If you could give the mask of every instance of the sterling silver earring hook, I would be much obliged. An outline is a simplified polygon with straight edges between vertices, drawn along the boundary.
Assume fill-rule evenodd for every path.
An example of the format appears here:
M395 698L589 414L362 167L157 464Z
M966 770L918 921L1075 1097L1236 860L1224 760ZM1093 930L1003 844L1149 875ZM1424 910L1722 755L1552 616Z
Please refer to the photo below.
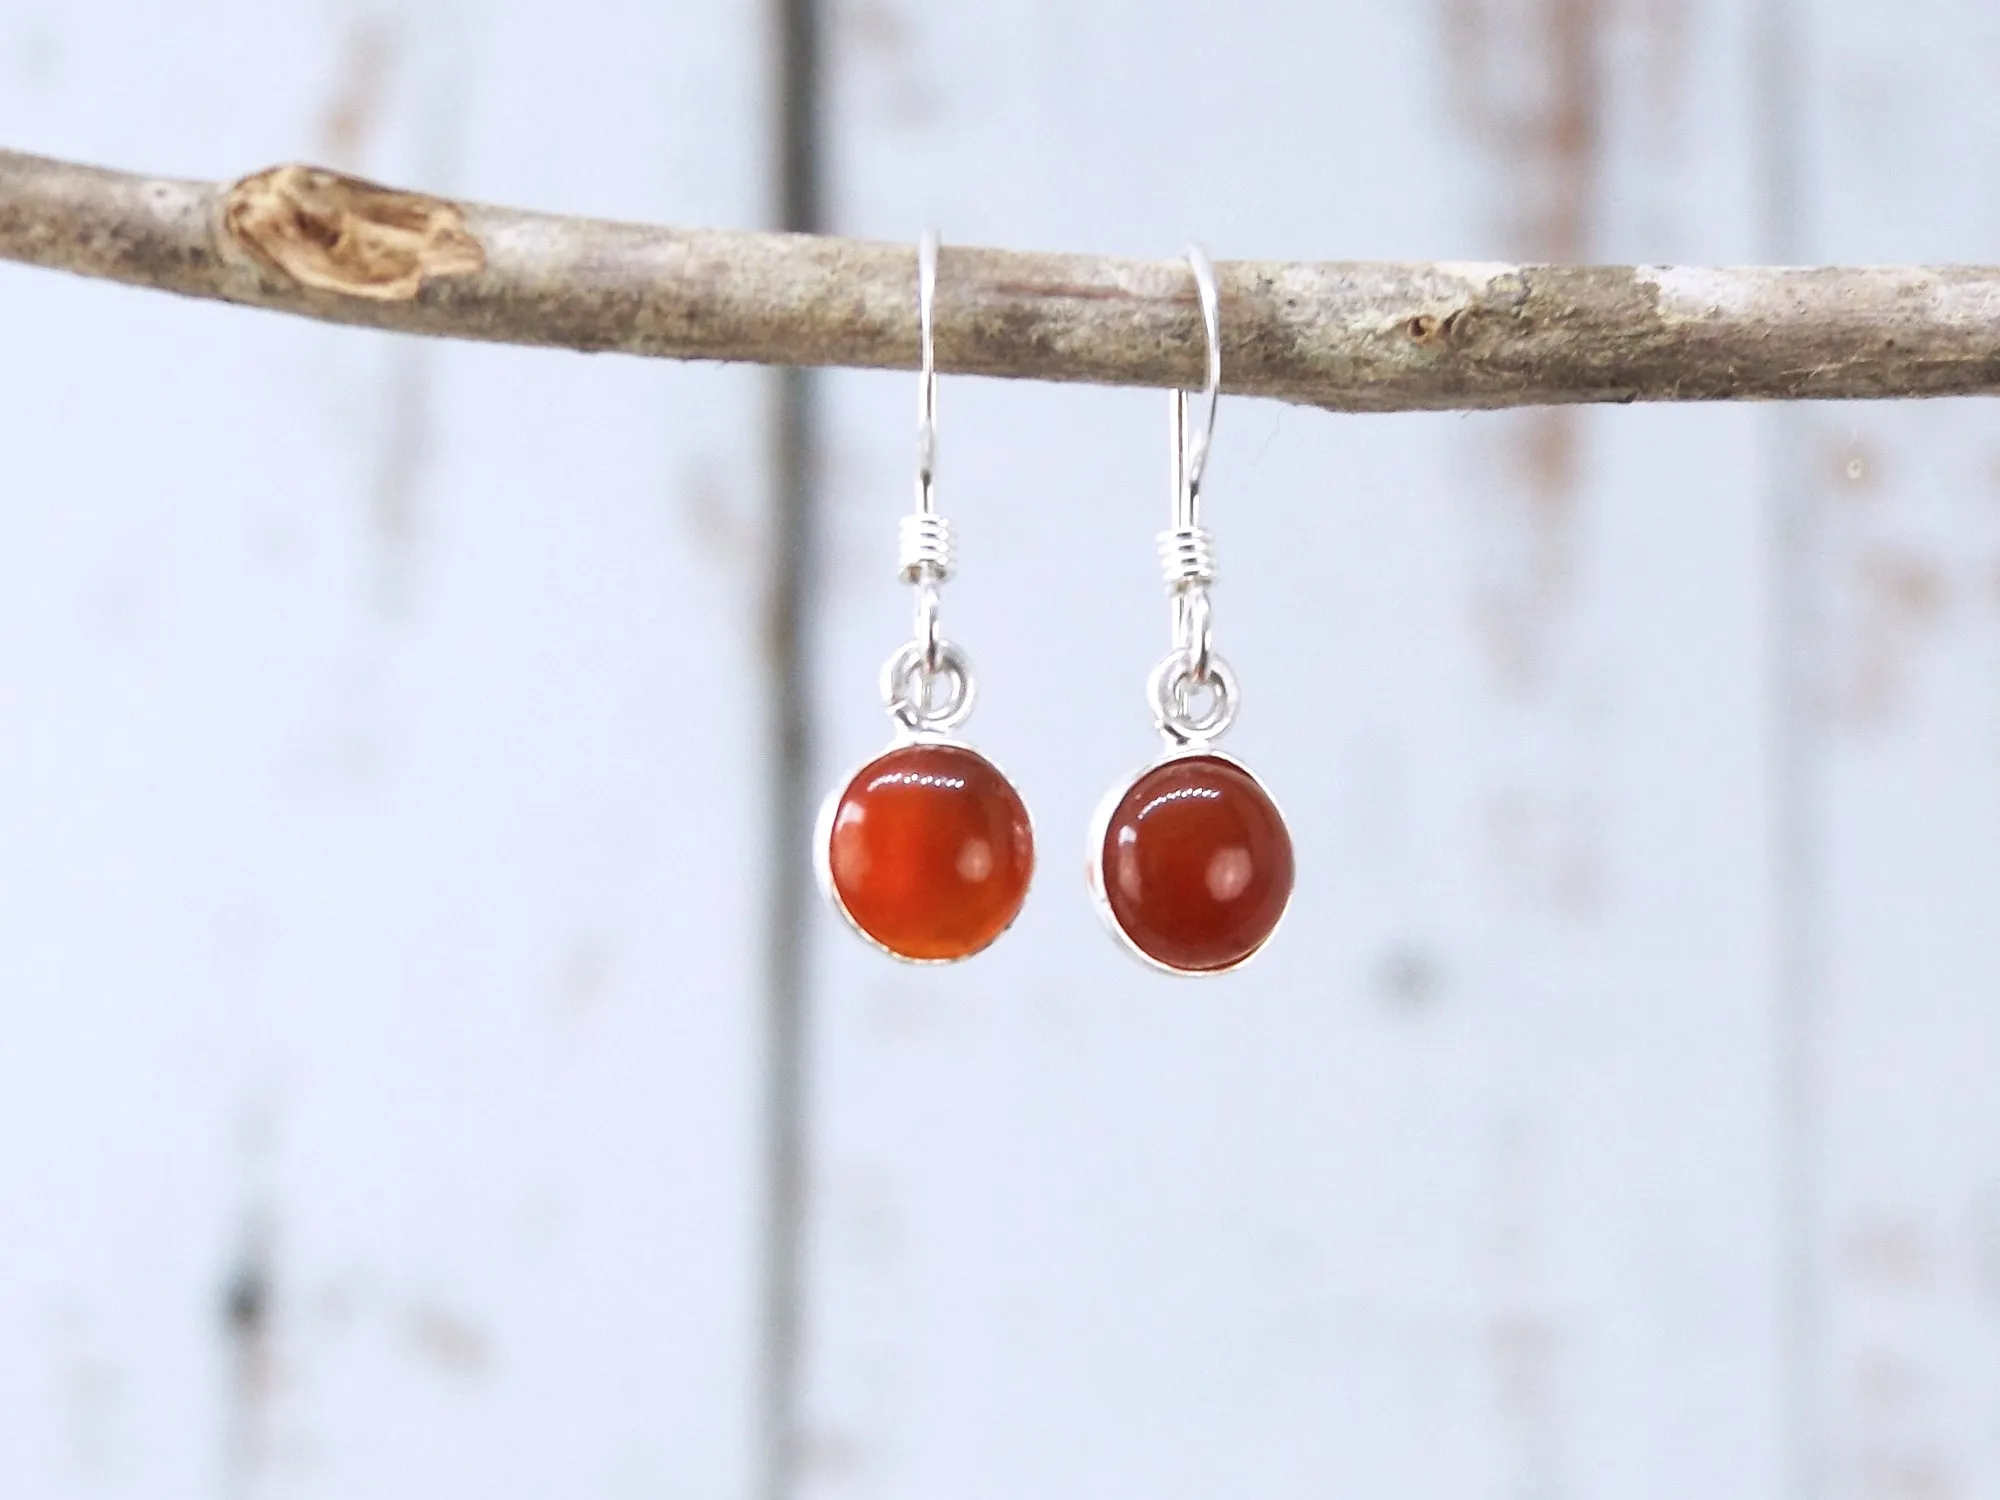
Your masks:
M918 511L923 514L934 514L933 479L936 459L937 433L936 419L937 389L933 339L933 317L939 238L936 228L925 228L919 243L918 301L920 334L920 371L918 461Z
M934 486L937 452L937 384L933 339L933 321L939 240L936 229L926 228L919 242L917 299L920 343L916 509L900 521L898 576L917 590L913 639L890 658L882 670L881 689L886 708L911 733L946 733L963 723L972 710L976 691L970 663L963 652L940 633L940 587L954 573L955 553L951 524L937 513Z
M1204 744L1220 735L1233 720L1238 693L1234 673L1213 649L1209 590L1215 578L1213 541L1200 519L1201 484L1211 448L1219 401L1221 366L1218 287L1213 265L1199 245L1189 245L1187 252L1202 316L1207 351L1201 427L1190 426L1190 392L1177 388L1170 397L1172 528L1159 536L1161 561L1172 602L1173 649L1149 678L1148 692L1160 730L1176 745Z
M1202 399L1205 409L1203 427L1190 434L1187 426L1189 395L1184 389L1174 392L1176 527L1197 527L1199 491L1213 437L1219 403L1221 360L1218 289L1212 264L1201 246L1190 244L1185 253L1194 276L1204 329L1207 355Z

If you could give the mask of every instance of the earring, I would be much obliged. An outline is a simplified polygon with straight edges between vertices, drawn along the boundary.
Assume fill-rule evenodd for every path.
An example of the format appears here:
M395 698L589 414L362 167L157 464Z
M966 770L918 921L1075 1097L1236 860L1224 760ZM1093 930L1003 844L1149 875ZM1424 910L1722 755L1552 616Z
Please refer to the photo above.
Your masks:
M1215 974L1238 968L1264 946L1286 911L1295 876L1290 833L1273 799L1247 767L1211 747L1234 719L1240 691L1233 671L1212 648L1209 589L1215 578L1211 537L1200 523L1200 488L1214 430L1220 383L1219 301L1213 267L1199 246L1189 246L1188 258L1196 283L1208 348L1202 427L1190 432L1188 392L1176 389L1171 398L1173 528L1160 536L1161 557L1172 602L1173 648L1149 676L1147 695L1169 751L1106 796L1093 819L1087 868L1094 902L1113 934L1136 956L1156 968L1179 974Z
M938 242L934 229L925 231L919 247L918 307L921 346L917 510L901 522L899 577L916 588L915 637L891 656L879 675L882 699L897 727L890 748L840 783L823 804L816 836L817 871L826 897L861 937L896 958L915 963L946 963L967 958L986 948L1014 921L1026 897L1034 862L1032 823L1019 793L993 763L951 735L970 715L976 694L972 670L964 651L939 633L939 588L953 572L954 552L950 524L936 512L933 484L936 450L936 380L932 333Z

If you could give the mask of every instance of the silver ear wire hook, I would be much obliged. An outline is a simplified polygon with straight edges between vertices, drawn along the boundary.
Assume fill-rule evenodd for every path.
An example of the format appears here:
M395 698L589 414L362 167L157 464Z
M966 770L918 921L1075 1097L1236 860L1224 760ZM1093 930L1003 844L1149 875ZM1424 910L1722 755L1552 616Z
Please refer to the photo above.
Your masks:
M1149 694L1161 732L1178 744L1206 743L1226 729L1235 712L1236 682L1226 662L1213 651L1209 589L1215 578L1212 538L1200 519L1201 485L1211 447L1219 400L1221 369L1218 287L1213 265L1199 245L1189 245L1186 256L1195 280L1206 342L1205 382L1200 397L1205 409L1200 427L1190 424L1190 392L1178 388L1170 394L1172 528L1159 537L1163 573L1171 595L1174 649L1155 671L1149 683ZM1206 693L1206 706L1196 711L1196 693Z
M918 301L920 333L919 447L918 456L918 509L920 514L934 515L933 483L937 445L937 389L933 337L933 315L939 244L938 231L928 226L922 233L918 253Z
M1177 528L1199 526L1198 504L1200 487L1213 437L1219 401L1221 373L1221 349L1219 323L1219 294L1213 265L1200 245L1190 243L1185 254L1195 279L1206 342L1205 381L1201 399L1206 408L1202 427L1190 433L1188 426L1189 392L1179 389L1174 394L1173 413L1176 505L1175 524Z
M899 524L899 578L916 589L914 639L885 664L881 681L885 704L898 722L913 733L944 733L964 721L976 695L971 670L963 652L940 633L940 588L954 571L954 544L950 522L937 513L934 486L937 451L937 389L933 329L939 238L935 228L926 228L919 241L917 291L920 350L916 507ZM941 701L935 694L940 685L945 693Z

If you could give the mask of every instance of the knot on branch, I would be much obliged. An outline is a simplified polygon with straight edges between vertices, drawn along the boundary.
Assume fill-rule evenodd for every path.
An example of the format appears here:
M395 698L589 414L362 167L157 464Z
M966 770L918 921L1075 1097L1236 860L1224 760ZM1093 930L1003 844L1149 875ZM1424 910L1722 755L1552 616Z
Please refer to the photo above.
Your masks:
M1410 317L1404 325L1404 331L1412 343L1423 347L1434 347L1450 343L1458 336L1462 323L1471 311L1470 307L1460 306L1441 314L1425 311Z
M386 187L321 168L287 164L241 179L226 193L221 219L228 236L259 261L302 287L385 302L413 300L430 278L473 274L485 269L485 250L466 227L461 209L447 200Z

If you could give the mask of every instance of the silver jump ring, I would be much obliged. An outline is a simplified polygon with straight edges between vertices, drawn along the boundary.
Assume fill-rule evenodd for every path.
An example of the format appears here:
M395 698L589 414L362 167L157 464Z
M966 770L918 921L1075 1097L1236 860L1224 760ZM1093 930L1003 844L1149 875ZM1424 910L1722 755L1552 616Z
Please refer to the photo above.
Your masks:
M1211 654L1206 673L1196 671L1192 652L1178 649L1162 659L1148 678L1148 696L1158 728L1178 745L1201 744L1219 737L1232 724L1241 692L1235 674L1223 657ZM1205 689L1210 701L1198 715L1191 710L1194 690Z
M912 732L940 734L954 730L970 716L976 696L976 684L968 657L953 642L938 640L935 670L927 664L924 642L914 640L905 644L884 664L879 683L885 707L899 723ZM943 701L934 701L935 689L941 681L947 690Z

